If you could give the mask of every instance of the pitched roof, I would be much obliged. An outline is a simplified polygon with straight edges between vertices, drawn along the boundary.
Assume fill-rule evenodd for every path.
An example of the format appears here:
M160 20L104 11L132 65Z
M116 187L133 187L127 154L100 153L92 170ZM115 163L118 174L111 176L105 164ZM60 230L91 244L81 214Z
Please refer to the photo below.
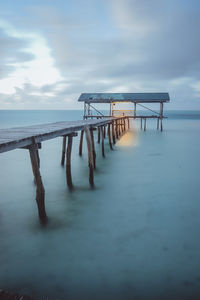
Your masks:
M147 102L166 102L170 101L169 94L167 93L82 93L79 98L78 101L82 102L93 103L100 103L121 102Z

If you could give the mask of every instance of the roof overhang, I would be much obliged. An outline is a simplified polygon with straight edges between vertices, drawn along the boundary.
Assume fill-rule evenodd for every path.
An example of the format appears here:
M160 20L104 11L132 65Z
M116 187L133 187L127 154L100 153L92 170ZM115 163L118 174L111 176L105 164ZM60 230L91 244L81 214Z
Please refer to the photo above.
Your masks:
M169 102L170 98L168 93L82 93L79 98L78 100L79 102L94 103L104 103L125 102L129 102L146 103L150 103Z

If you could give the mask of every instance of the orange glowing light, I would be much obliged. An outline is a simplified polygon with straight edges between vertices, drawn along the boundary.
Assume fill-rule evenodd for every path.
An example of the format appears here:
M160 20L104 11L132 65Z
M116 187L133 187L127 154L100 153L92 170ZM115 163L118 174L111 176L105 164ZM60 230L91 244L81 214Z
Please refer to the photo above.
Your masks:
M137 135L135 130L131 131L129 131L124 134L117 143L117 146L124 147L128 147L137 146L138 144L138 140Z

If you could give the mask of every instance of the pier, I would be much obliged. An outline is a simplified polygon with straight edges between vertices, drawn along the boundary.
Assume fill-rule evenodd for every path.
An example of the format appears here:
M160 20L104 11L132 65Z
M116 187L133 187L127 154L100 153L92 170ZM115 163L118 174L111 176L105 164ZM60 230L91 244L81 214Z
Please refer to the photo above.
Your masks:
M54 123L4 129L0 129L0 153L10 151L16 149L24 149L29 151L33 174L36 187L36 200L39 218L42 224L47 223L47 216L45 206L45 191L40 170L40 163L39 150L42 146L42 142L59 137L63 138L61 150L61 166L66 165L66 182L69 189L72 190L73 186L71 171L71 157L73 138L77 136L80 131L80 140L78 153L82 157L82 149L84 134L87 142L89 175L89 182L91 187L94 187L94 173L96 166L96 157L94 136L93 131L97 129L97 142L101 144L102 157L105 157L104 141L107 135L110 148L112 150L115 143L125 131L129 129L129 121L127 117L110 117L101 119L76 121L58 122Z
M164 117L163 112L163 107L164 103L169 101L169 93L97 93L93 94L89 94L81 94L78 101L84 102L84 115L82 121L74 121L60 122L30 126L5 129L0 129L0 153L10 151L16 149L25 149L29 151L33 174L36 187L36 201L38 209L38 213L41 223L45 224L47 221L47 216L45 206L45 191L40 170L40 163L39 150L42 146L42 142L59 137L63 137L61 156L61 166L64 166L66 160L66 182L69 189L72 190L73 186L71 171L71 157L73 138L78 136L78 132L80 132L79 155L82 156L83 139L85 134L88 153L89 181L91 187L94 188L94 173L96 166L96 157L94 135L93 131L97 129L97 143L101 144L102 157L105 157L105 152L104 141L107 135L110 148L113 151L113 146L123 133L124 134L130 127L130 118L141 120L141 129L146 130L146 122L148 118L157 119L157 129L163 130L162 121ZM94 107L91 103L109 103L110 107L109 115L105 115L100 111ZM134 110L118 110L114 109L115 103L122 103L129 102L134 104ZM154 113L154 115L136 115L136 105L140 105L145 108ZM156 112L140 103L160 103L160 113ZM95 112L95 116L92 112L92 108Z

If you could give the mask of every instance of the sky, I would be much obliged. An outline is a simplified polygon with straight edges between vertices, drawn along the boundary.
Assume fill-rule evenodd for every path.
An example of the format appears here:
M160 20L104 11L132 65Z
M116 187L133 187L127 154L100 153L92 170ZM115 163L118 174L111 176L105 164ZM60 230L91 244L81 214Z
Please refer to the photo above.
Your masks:
M79 95L84 92L169 92L171 101L166 108L171 109L187 109L200 110L200 0L194 0L35 0L0 0L0 109L82 109L82 104L77 102Z

